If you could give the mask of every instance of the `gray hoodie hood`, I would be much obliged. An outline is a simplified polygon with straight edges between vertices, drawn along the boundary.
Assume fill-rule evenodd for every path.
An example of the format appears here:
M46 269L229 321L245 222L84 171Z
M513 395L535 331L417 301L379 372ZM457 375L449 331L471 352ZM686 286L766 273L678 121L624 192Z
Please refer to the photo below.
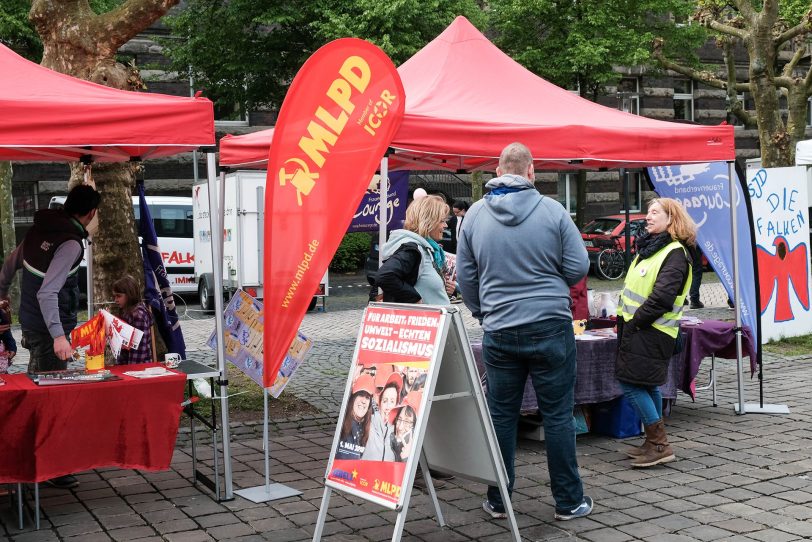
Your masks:
M533 211L539 204L543 197L538 192L531 181L519 175L507 174L488 181L485 186L492 191L499 188L508 188L509 192L502 194L496 194L492 192L484 196L485 207L497 221L507 226L515 226L521 224Z
M434 250L425 238L414 232L404 229L399 229L391 232L389 239L383 247L383 259L385 260L391 257L398 249L402 245L406 243L416 243L418 247L422 247L428 250L430 254L433 254Z

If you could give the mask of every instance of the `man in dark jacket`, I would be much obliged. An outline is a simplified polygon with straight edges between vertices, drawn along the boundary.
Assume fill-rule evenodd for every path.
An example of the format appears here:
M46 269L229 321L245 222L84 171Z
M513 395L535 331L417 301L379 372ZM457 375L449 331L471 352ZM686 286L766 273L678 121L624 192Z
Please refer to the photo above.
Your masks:
M6 259L0 271L0 300L7 300L9 287L16 271L22 268L21 295L19 318L22 330L22 345L30 351L29 373L66 369L73 350L67 338L76 326L79 296L78 271L83 253L83 241L88 235L86 228L95 216L101 195L89 185L80 185L70 191L62 209L47 209L38 211L34 217L34 224L23 240ZM77 478L69 474L46 481L49 485L65 489L79 486Z
M80 185L71 190L62 209L47 209L38 211L34 218L34 224L23 240L6 259L0 272L0 299L7 299L9 286L17 270L22 268L21 295L19 318L22 329L22 345L30 351L29 373L64 370L73 351L67 337L76 326L79 301L78 270L83 254L83 241L88 235L86 228L95 215L101 195L89 185Z

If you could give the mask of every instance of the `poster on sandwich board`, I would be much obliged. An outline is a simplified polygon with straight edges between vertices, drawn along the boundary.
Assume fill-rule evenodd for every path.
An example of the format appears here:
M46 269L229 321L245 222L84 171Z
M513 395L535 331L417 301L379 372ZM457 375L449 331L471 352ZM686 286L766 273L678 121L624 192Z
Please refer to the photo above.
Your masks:
M366 309L357 342L326 473L326 485L357 495L391 509L400 508L413 463L419 460L420 440L427 418L424 414L437 367L437 354L446 315L435 310L372 307Z

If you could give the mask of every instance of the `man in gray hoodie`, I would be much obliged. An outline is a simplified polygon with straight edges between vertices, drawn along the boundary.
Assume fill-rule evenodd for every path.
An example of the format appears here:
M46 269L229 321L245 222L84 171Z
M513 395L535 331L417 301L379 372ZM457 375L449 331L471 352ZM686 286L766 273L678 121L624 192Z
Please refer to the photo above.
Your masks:
M458 239L457 278L465 303L484 328L483 353L488 385L487 396L489 409L512 491L515 478L514 466L518 420L527 375L531 375L544 427L548 468L555 505L555 519L567 520L585 516L592 512L593 500L584 494L576 457L575 429L573 418L576 354L570 307L569 287L581 280L588 272L589 259L578 229L560 204L535 190L533 161L529 148L519 143L512 143L502 151L496 177L485 185L491 191L468 210ZM495 519L506 517L499 489L490 486L483 509Z

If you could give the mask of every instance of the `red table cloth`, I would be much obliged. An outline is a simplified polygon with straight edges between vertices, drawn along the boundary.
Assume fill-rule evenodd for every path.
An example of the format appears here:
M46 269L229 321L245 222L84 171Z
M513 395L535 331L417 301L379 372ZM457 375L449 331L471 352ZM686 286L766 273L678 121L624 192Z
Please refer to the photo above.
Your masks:
M157 364L117 366L111 371L123 379L115 381L39 386L23 374L2 375L5 385L0 386L0 483L40 482L54 477L106 466L148 470L166 470L170 465L179 424L186 377L181 373L149 379L139 379L123 375L124 371L140 370Z

